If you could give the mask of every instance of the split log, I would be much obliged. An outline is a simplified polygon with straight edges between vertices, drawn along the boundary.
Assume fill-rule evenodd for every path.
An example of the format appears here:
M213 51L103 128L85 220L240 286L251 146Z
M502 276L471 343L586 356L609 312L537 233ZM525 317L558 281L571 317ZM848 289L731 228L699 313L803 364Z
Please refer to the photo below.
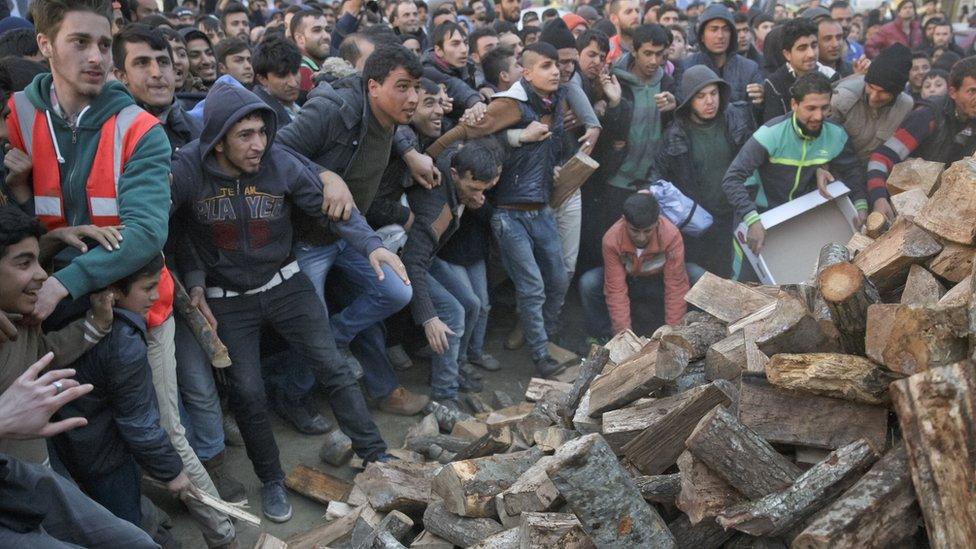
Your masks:
M769 357L759 349L756 339L760 331L760 326L746 326L743 331L745 354L746 360L745 371L750 372L760 373L765 371L765 367L769 360Z
M414 523L409 517L398 511L393 511L386 515L373 532L369 535L363 541L359 543L357 549L396 549L404 547L400 542L403 540L413 527Z
M423 514L423 525L426 530L449 542L462 547L472 546L490 536L506 530L499 522L486 518L471 518L459 516L448 511L443 501L435 500L429 504Z
M699 386L707 384L710 381L706 380L704 359L690 363L685 369L683 373L674 380L668 382L660 392L660 396L672 396L692 389Z
M544 430L536 431L534 439L536 446L543 452L553 452L567 442L578 436L576 431L556 426L552 426Z
M777 302L770 303L751 314L746 316L739 320L728 325L726 331L727 334L732 334L745 328L751 326L758 325L759 322L771 316L776 310Z
M510 407L516 404L511 396L504 391L495 390L490 393L489 403L494 410L498 410Z
M889 194L893 197L903 193L918 189L927 196L937 189L945 167L945 163L924 160L920 158L910 158L893 166L886 184Z
M705 365L705 375L707 380L728 379L735 379L747 366L747 357L743 331L732 334L710 346L706 354Z
M609 446L599 435L591 434L567 443L554 456L554 462L547 467L547 474L580 521L583 529L597 546L641 547L675 548L674 539L660 515L642 499L640 493L627 473L623 470Z
M614 336L604 347L609 353L609 361L615 364L619 364L633 356L646 346L649 341L646 337L638 336L628 328ZM599 369L598 373L603 371Z
M938 306L947 308L957 306L964 306L969 303L972 286L971 279L967 277L947 291L939 301Z
M634 482L640 491L643 498L649 502L667 504L673 504L681 490L681 474L668 474L666 475L658 475L634 477Z
M552 510L562 503L559 492L546 473L546 469L555 459L551 456L544 456L524 472L510 486L495 497L495 507L502 524L507 527L518 524L520 514L527 512L544 512Z
M685 297L685 301L726 323L734 322L752 313L774 300L737 281L723 279L707 271L688 292Z
M686 446L691 453L742 494L751 499L759 498L789 485L801 474L800 470L757 434L743 424L725 409L718 406L706 415L686 441Z
M705 357L708 347L727 336L725 327L720 322L699 322L688 325L677 326L663 325L652 335L652 339L665 341L683 348L688 352L690 361L695 361Z
M550 206L555 209L561 206L575 191L579 189L601 164L582 151L578 151L575 155L562 165L557 176L553 178L552 195L550 199Z
M319 458L324 462L335 467L340 467L344 465L353 457L354 453L351 439L340 430L336 428L324 436L319 452Z
M731 406L736 397L735 392L731 387L723 388L724 380L695 388L675 396L654 400L650 406L657 417L651 416L650 421L644 429L621 447L623 455L644 474L660 474L673 465L684 450L685 439L689 436L703 416L717 405ZM607 414L604 414L604 431L608 428Z
M766 365L765 372L769 382L778 387L804 391L821 395L872 405L886 404L889 400L887 394L889 383L901 377L886 370L869 360L859 356L825 353L815 354L776 354Z
M954 307L930 307L907 305L901 305L895 310L891 325L888 326L887 344L882 354L883 363L888 369L901 374L910 375L924 370L948 365L963 359L967 356L968 345L966 337L968 333L966 308L962 306Z
M676 506L687 515L692 524L697 524L706 518L713 518L723 509L729 506L743 501L743 496L691 453L686 451L678 458L677 463L680 473L680 492L675 502Z
M506 451L513 447L513 436L510 428L506 426L488 426L486 433L457 452L452 460L464 460L478 458Z
M555 390L564 393L568 393L572 386L572 384L564 382L539 378L531 378L525 392L525 401L534 402L541 400L550 390Z
M450 436L470 441L476 440L488 433L488 426L483 422L476 419L470 419L456 422L450 434Z
M512 426L529 414L534 409L534 404L530 402L521 402L515 405L495 410L489 415L486 422L489 426Z
M865 249L869 245L874 242L874 240L861 233L854 233L846 245L849 253L852 258Z
M901 304L916 305L936 305L946 291L940 282L930 272L920 265L913 265L909 271L904 290L902 292L900 300Z
M586 390L573 416L572 421L573 427L582 434L597 433L601 431L601 420L599 417L595 418L591 417L589 411L590 391Z
M660 389L668 382L677 378L688 364L688 353L683 349L664 342L652 341L637 355L614 368L611 372L593 380L590 387L589 411L591 415L599 414L609 410L618 408Z
M795 539L792 545L793 549L879 549L894 546L913 535L919 527L920 515L915 499L910 477L908 459L904 444L892 449L866 474L836 501L824 510Z
M929 270L934 274L948 281L957 283L968 277L971 271L974 258L976 254L976 248L951 242L944 242L942 251L928 262Z
M480 394L472 393L466 393L463 397L464 400L475 414L490 414L494 409Z
M231 366L231 362L227 348L220 339L216 331L209 323L197 307L192 305L191 300L182 284L176 277L171 277L174 284L173 305L175 310L184 320L213 367L218 368L225 368Z
M321 503L326 504L333 501L346 502L353 487L352 483L318 470L301 465L297 465L286 476L284 482L286 487L292 490Z
M893 209L897 216L902 216L912 218L916 217L919 213L924 205L928 200L928 196L920 189L913 189L890 197Z
M267 532L261 532L259 537L253 548L254 549L287 549L288 545L287 543Z
M976 547L976 426L973 421L976 416L976 376L972 362L967 362L928 370L892 384L892 398L906 445L915 493L922 511L931 546L936 549L955 547Z
M516 526L490 536L484 539L480 542L467 549L519 549L520 541L520 528Z
M818 276L818 287L830 313L831 318L841 337L841 342L847 353L863 355L866 326L867 309L870 304L881 302L877 292L858 267L848 262L841 262L824 269Z
M592 345L588 354L581 364L580 372L568 391L560 413L568 427L580 402L589 389L594 379L606 366L612 354L607 348Z
M583 530L579 521L573 514L565 513L530 513L522 514L519 535L520 549L538 549L556 547L578 549L586 549L595 547L589 537Z
M431 491L442 499L446 509L455 514L466 517L492 518L496 516L495 496L508 488L534 463L539 460L542 455L538 448L526 451L507 454L500 454L474 459L452 462L446 465L436 474L431 484Z
M724 510L718 516L718 523L725 528L734 528L749 535L775 537L785 533L830 503L835 497L853 484L874 462L877 456L866 441L861 440L832 452L828 458L805 472L785 489L770 494L758 500L735 505Z
M286 541L290 549L308 549L329 546L340 540L350 536L357 522L364 517L378 524L376 513L367 504L358 507L351 513L337 520L302 533L291 536Z
M547 394L545 398L536 402L532 411L515 425L515 431L522 436L525 441L530 443L534 441L536 432L544 430L560 421L559 410L559 402L565 397L565 393L560 393L552 392Z
M415 512L423 509L430 498L432 477L440 466L432 463L419 464L400 461L391 461L387 462L374 462L369 464L364 471L355 477L354 483L364 491L371 505L375 510L385 512L396 510L403 512Z
M915 219L916 224L946 240L966 245L972 245L976 230L976 225L972 221L976 216L976 174L969 157L954 163L943 172L939 188L932 194Z
M425 530L415 539L414 539L410 546L411 549L454 549L454 545L451 543L437 536L426 530Z
M738 420L769 443L807 446L834 450L863 438L879 453L883 451L886 443L888 410L884 407L822 396L802 391L794 391L777 387L769 383L762 375L744 374L740 381L738 409Z
M930 234L907 218L898 217L889 230L861 252L853 261L881 293L893 290L903 285L911 265L923 263L940 252L942 248L941 244Z
M338 501L330 501L327 505L325 517L326 522L330 522L343 517L353 512L356 507L349 504Z
M874 362L884 364L883 354L888 345L889 337L891 333L890 329L893 324L895 314L900 305L896 304L873 304L868 307L865 340L865 355Z
M890 226L885 215L879 212L872 212L867 217L865 224L865 235L871 238L875 239L882 235Z
M692 525L687 515L682 514L667 525L675 538L678 549L717 549L722 546L736 534L735 530L729 529L727 530L719 525L715 519L707 519Z

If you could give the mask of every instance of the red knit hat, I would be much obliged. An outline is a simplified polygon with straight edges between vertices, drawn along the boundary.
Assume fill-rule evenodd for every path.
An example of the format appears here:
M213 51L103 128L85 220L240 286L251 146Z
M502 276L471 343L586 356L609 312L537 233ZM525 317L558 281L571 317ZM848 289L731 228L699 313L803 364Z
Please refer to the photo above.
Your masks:
M577 27L581 25L584 25L588 27L588 23L586 19L574 13L567 13L562 16L563 20L569 30L572 31Z

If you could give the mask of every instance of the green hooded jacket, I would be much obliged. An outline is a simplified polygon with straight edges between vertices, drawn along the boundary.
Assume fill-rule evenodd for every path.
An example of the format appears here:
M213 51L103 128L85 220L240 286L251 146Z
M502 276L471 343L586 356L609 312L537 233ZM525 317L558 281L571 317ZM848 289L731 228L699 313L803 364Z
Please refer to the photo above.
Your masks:
M123 167L117 189L119 217L124 228L119 250L110 252L99 246L92 246L87 253L81 254L74 248L67 249L56 258L54 276L69 292L74 299L105 287L142 267L161 251L167 238L170 197L169 175L171 150L164 129L156 125L144 135ZM76 130L72 129L51 105L52 74L44 73L35 77L24 93L40 112L49 112L56 141L56 149L64 161L59 168L65 217L69 226L89 224L86 188L86 181L94 159L103 122L135 101L121 83L113 81L107 82L98 96L80 113Z

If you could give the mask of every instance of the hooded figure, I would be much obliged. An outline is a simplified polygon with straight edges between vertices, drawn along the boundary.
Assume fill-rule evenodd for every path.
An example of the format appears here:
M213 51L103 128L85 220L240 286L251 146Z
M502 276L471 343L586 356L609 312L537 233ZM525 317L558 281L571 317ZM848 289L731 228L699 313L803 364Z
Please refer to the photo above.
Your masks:
M697 37L700 51L687 56L681 63L681 71L674 76L681 81L681 72L697 65L705 65L729 85L729 101L733 108L747 110L753 108L747 92L747 85L752 84L762 85L763 75L758 65L753 61L737 54L737 33L732 15L722 3L711 4L702 14L697 27ZM728 26L731 34L725 52L708 52L703 37L707 23L717 19L724 21Z

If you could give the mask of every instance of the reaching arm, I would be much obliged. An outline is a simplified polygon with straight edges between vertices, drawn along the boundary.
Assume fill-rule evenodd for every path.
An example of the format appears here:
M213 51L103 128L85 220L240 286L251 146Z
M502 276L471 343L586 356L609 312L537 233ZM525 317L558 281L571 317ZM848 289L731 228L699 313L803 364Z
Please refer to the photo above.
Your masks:
M866 187L869 202L873 204L876 199L888 197L886 182L894 165L907 159L920 143L926 139L936 128L936 115L935 110L927 106L917 108L909 114L891 137L871 154L867 169L867 180Z
M733 206L736 218L745 222L750 225L759 220L758 208L745 185L746 180L754 174L769 158L767 150L753 136L744 144L728 169L722 182L722 187L730 204Z
M456 142L486 136L508 128L519 121L521 117L519 108L515 101L507 98L499 98L489 104L484 117L480 122L464 123L459 124L449 131L427 148L426 153L433 158L437 158L447 147Z

